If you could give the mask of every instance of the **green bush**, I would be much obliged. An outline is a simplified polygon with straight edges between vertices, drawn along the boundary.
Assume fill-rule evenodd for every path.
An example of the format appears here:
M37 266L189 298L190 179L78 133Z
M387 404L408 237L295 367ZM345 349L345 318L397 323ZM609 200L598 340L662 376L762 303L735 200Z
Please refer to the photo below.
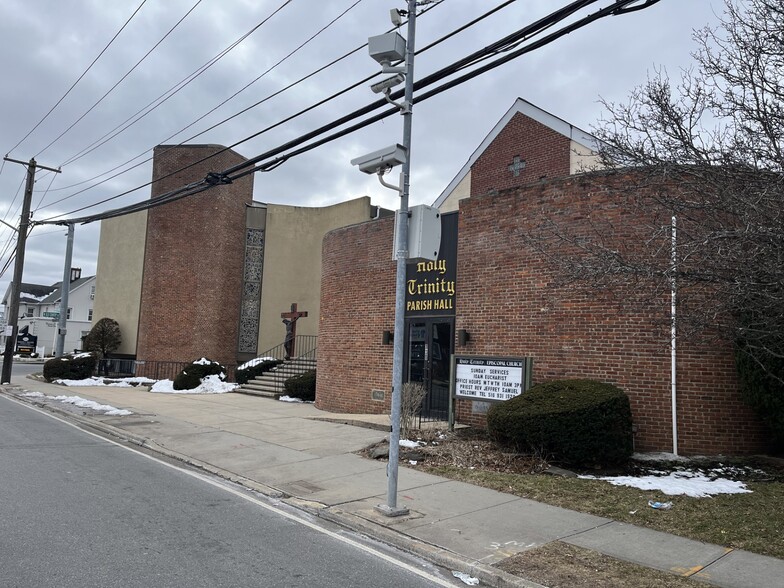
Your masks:
M294 398L298 398L305 401L315 401L316 389L316 370L312 370L290 378L285 381L284 386L287 395Z
M751 355L745 344L741 343L736 352L736 366L739 379L740 391L744 400L759 416L771 431L773 448L779 450L784 448L784 383L784 359L762 350L754 350L755 356Z
M90 378L94 373L97 363L97 356L91 353L80 353L73 355L74 354L65 355L59 358L54 358L45 362L43 368L43 376L49 382L60 379L79 380Z
M212 375L218 375L221 381L226 381L226 368L219 363L205 358L201 358L185 367L175 378L173 382L173 388L176 390L191 390L197 388L201 383L203 378Z
M487 426L492 437L499 442L519 449L540 452L566 464L589 466L623 463L633 452L630 402L623 391L612 385L590 380L555 380L539 384L520 395L491 407L487 415Z
M236 371L235 378L237 383L242 385L255 378L269 371L284 361L271 358L258 358L239 366Z

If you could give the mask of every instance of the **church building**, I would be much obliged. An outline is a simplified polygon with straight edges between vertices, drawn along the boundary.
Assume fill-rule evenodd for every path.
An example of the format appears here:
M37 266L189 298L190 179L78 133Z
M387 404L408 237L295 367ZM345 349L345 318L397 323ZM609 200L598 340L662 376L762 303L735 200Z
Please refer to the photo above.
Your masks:
M635 183L635 170L598 169L597 142L587 133L519 98L494 128L434 204L443 212L441 250L435 262L409 262L404 333L394 333L395 262L390 257L394 219L384 218L332 230L325 236L323 250L316 407L334 412L385 413L390 410L393 338L404 337L404 381L422 382L428 391L423 418L446 420L455 379L451 359L453 355L466 364L491 365L485 377L503 379L509 365L528 368L523 385L558 378L589 378L616 384L628 394L632 408L636 451L674 451L685 454L751 453L763 449L766 435L758 419L740 399L731 345L679 339L677 358L671 352L669 325L671 310L669 296L648 304L639 291L619 285L613 292L589 291L564 282L546 252L530 239L549 220L577 235L591 232L599 224L615 228L604 236L608 247L635 247L630 227L642 221L617 204ZM507 387L490 385L453 399L457 423L483 425L489 405L508 396ZM633 196L645 197L645 187Z

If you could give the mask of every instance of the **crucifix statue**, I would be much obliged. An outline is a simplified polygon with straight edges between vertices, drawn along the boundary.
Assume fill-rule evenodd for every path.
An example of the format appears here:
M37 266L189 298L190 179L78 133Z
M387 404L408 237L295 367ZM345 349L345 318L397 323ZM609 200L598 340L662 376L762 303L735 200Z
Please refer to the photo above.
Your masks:
M296 337L296 321L300 318L309 316L307 311L297 311L297 303L291 303L290 312L281 313L282 321L286 328L286 333L284 341L285 359L288 360L293 356Z

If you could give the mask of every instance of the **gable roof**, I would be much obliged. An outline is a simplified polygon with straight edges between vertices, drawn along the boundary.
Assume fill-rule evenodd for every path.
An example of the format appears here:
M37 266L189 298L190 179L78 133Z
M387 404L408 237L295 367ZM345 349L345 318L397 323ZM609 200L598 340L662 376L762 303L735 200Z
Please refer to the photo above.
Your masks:
M58 282L52 286L55 290L47 297L39 302L44 305L49 304L53 304L59 302L61 298L61 286L62 282ZM79 278L70 283L69 294L83 285L88 282L95 279L95 276L89 276L85 277Z
M525 100L518 97L512 106L503 116L480 144L454 178L446 187L432 205L437 208L441 206L458 185L466 176L474 164L516 114L520 113L548 127L554 131L596 152L600 149L598 140L587 132L561 119Z

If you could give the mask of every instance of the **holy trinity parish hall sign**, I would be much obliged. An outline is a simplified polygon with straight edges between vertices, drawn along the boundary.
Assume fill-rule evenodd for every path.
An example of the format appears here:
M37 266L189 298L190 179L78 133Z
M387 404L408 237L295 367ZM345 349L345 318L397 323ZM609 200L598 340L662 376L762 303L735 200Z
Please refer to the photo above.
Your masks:
M449 213L441 216L442 227L439 257L433 261L420 261L407 264L405 313L407 317L424 316L455 316L457 250L457 235L458 213Z

